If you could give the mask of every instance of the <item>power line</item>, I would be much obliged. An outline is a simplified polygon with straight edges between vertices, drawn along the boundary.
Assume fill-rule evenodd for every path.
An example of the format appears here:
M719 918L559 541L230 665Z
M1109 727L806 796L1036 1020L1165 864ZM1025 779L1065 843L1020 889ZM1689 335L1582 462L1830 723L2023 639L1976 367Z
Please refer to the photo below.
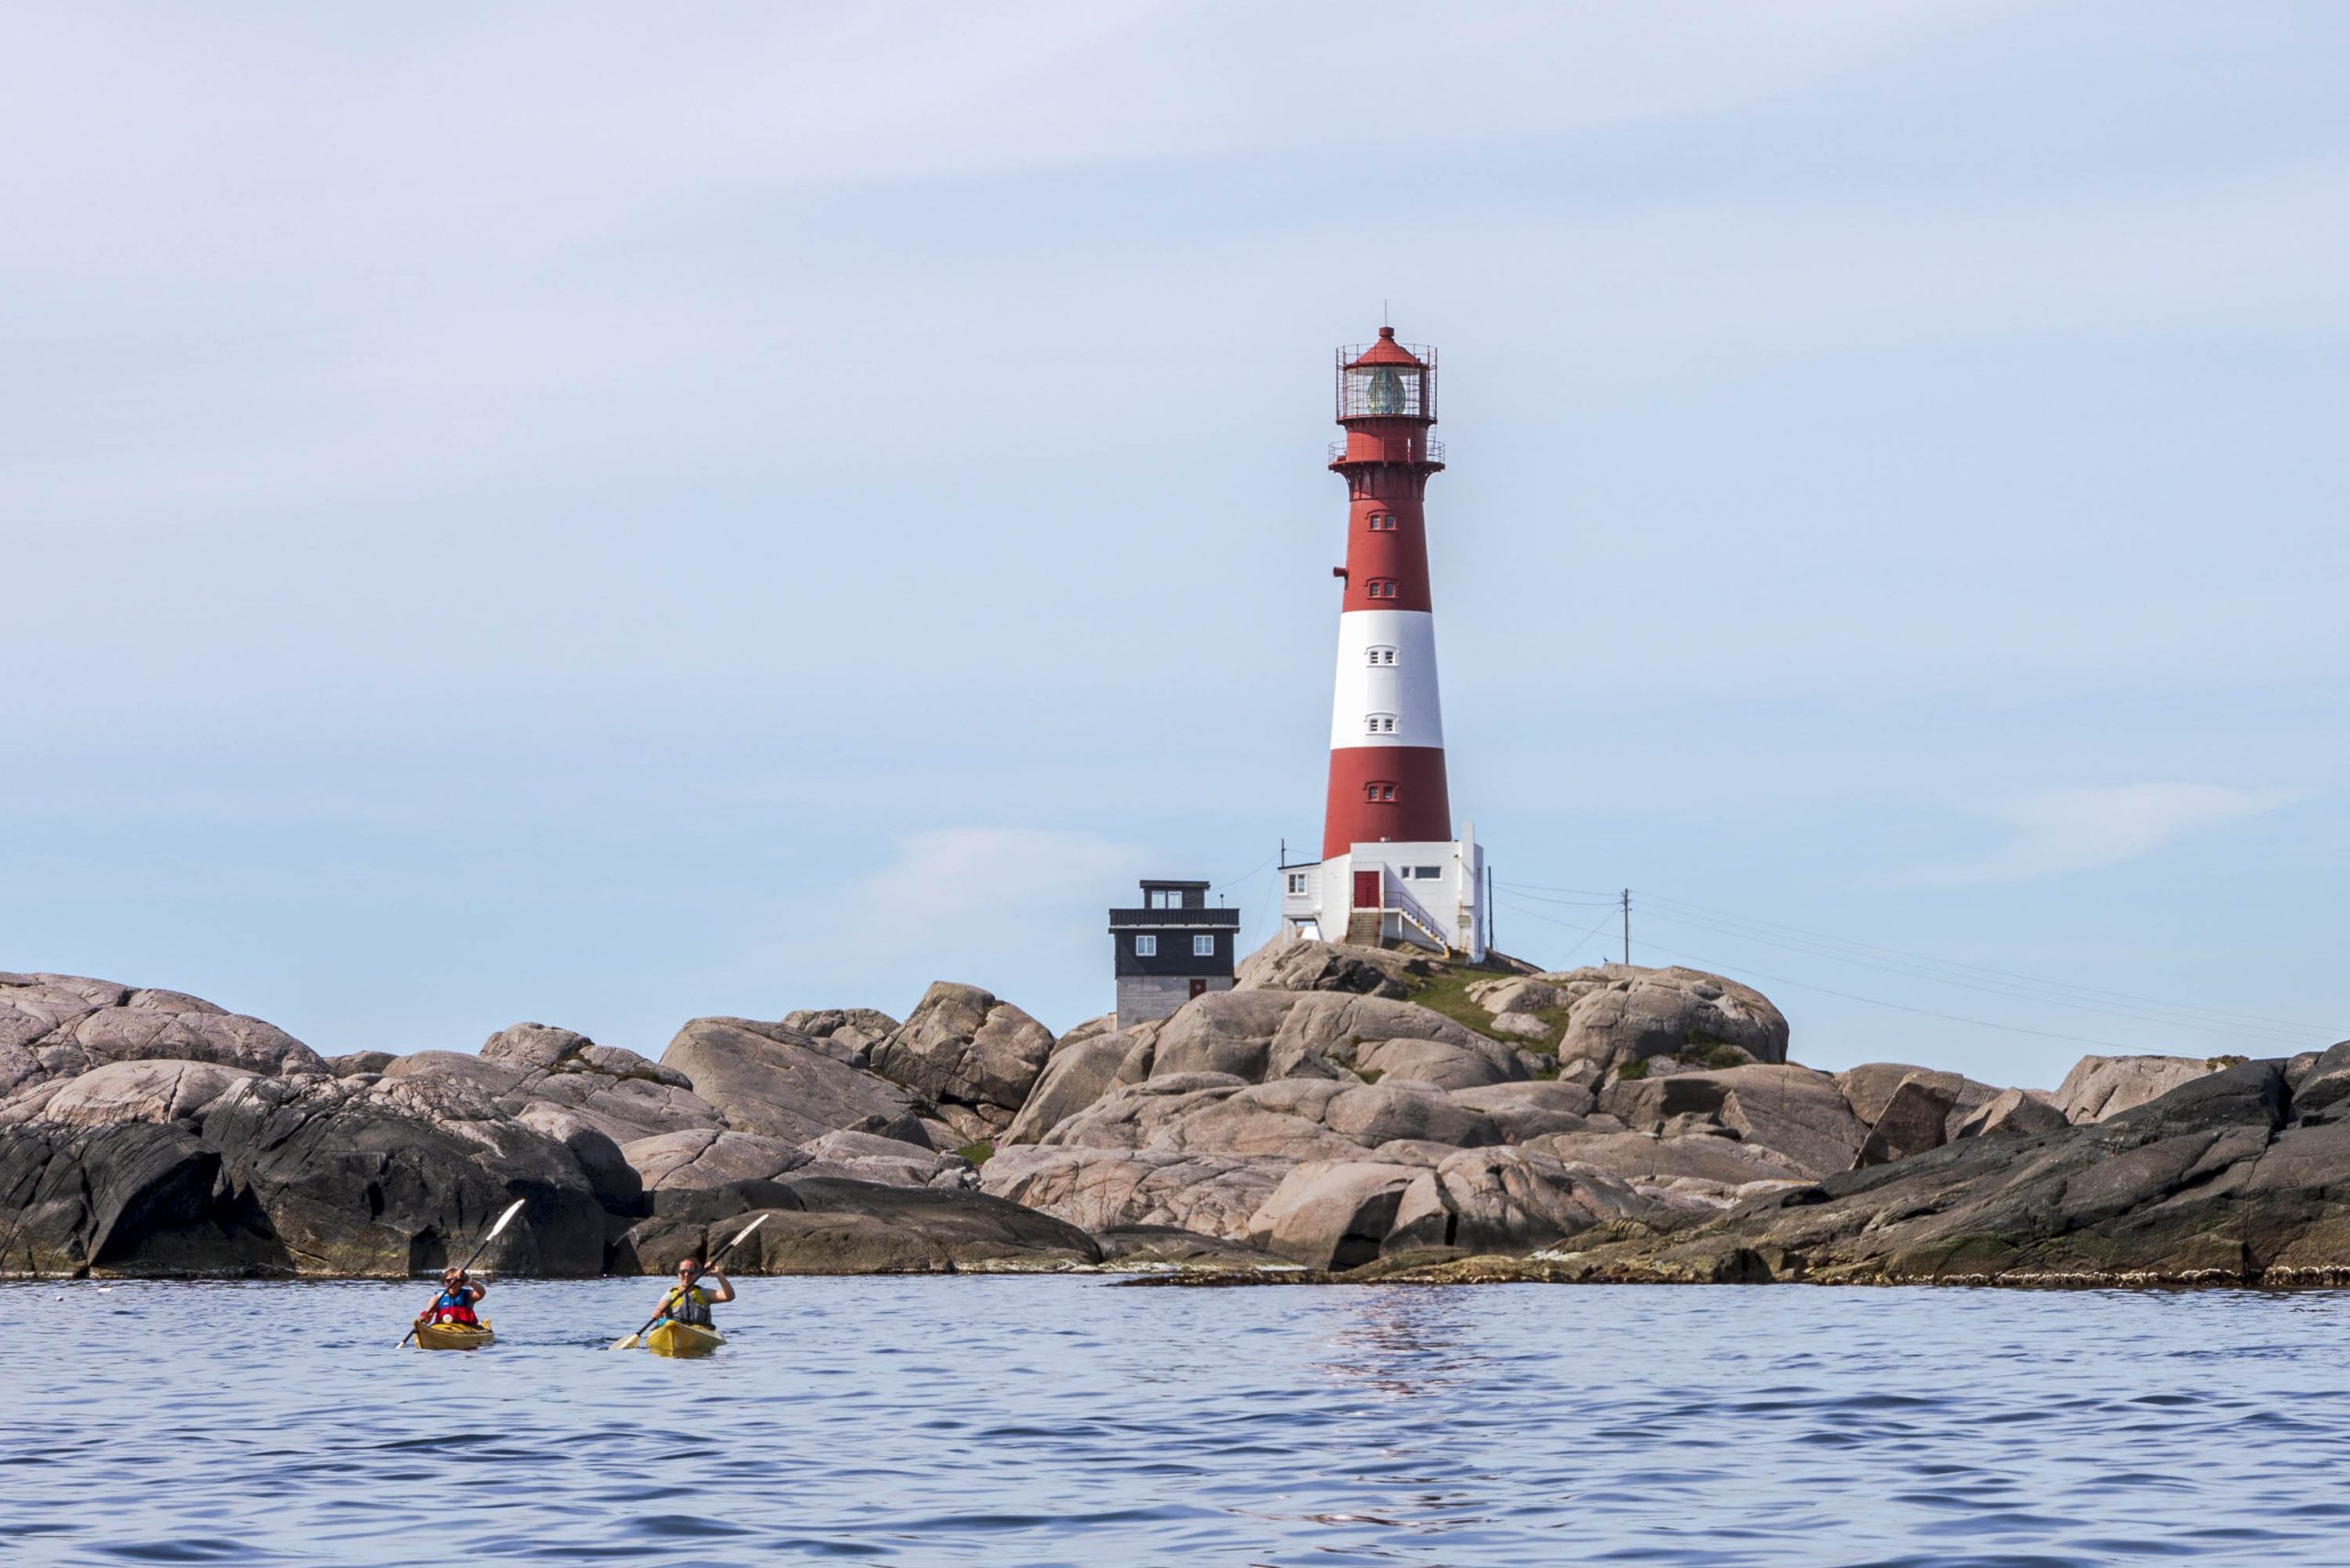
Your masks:
M1553 887L1532 884L1500 884L1504 888L1513 891L1528 892L1540 892L1579 895L1599 899L1612 902L1617 897L1616 892L1607 890Z
M1998 1030L2099 1047L2127 1054L2134 1053L2139 1047L2115 1042L2042 1030L1942 1013L1852 993L1743 968L1741 972L1776 983L1899 1011ZM1651 943L1659 950L1718 970L1713 960Z
M1547 904L1573 907L1616 907L1618 898L1614 894L1604 898L1572 898L1550 897L1527 891L1522 888L1510 884L1499 884L1502 890Z
M1766 944L1870 967L1886 968L1859 954L1878 954L1953 973L1925 976L1979 991L2020 983L2042 993L2031 998L2117 1016L2125 1015L2122 1010L2092 1006L2063 997L2098 998L2127 1003L2133 1012L2164 1014L2170 1022L2194 1022L2197 1025L2226 1033L2232 1025L2250 1025L2252 1030L2302 1038L2330 1032L2324 1026L2074 984L1990 967L1939 958L1880 944L1830 935L1651 893L1641 896L1662 917ZM1782 933L1812 946L1805 947L1770 934ZM1859 953L1813 951L1813 947L1859 949ZM1676 917L1674 910L1695 913ZM1986 977L1989 983L1966 977Z
M1248 871L1227 880L1214 885L1211 890L1219 891L1227 890L1244 881L1249 880L1270 866L1281 857L1279 851Z
M1572 958L1575 949L1604 927L1615 917L1612 912L1568 944L1566 950ZM1570 928L1570 924L1536 911L1522 908L1506 901L1499 901L1517 913L1564 928Z
M1824 946L1790 941L1651 906L1648 912L1651 918L1785 950L1914 979L2104 1016L2200 1030L2266 1045L2304 1044L2314 1033L2260 1025L2232 1025L2210 1019L2131 1003L2094 1003L2051 993L2058 988L2028 981L2026 986L1982 980L1913 965L1886 962L1839 951Z

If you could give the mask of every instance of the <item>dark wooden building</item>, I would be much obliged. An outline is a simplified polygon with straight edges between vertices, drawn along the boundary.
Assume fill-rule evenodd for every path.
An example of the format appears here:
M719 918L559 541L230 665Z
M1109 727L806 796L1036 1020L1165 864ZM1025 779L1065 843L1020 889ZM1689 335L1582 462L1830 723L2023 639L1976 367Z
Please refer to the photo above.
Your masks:
M1143 906L1109 910L1109 930L1113 939L1117 1028L1169 1016L1186 1002L1206 992L1232 989L1240 913L1235 909L1206 907L1206 881L1146 879L1141 883Z

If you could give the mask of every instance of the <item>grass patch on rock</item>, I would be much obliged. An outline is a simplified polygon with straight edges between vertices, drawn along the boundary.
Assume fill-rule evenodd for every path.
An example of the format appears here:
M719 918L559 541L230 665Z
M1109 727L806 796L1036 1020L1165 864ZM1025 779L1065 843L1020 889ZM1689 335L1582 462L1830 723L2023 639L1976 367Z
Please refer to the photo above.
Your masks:
M993 1143L984 1139L963 1146L953 1152L975 1166L983 1165L995 1150Z
M1542 1055L1554 1055L1566 1026L1567 1009L1555 1007L1538 1010L1533 1014L1550 1026L1551 1032L1539 1041L1498 1032L1493 1027L1494 1016L1468 995L1471 986L1508 977L1486 970L1468 969L1438 973L1416 981L1409 1000L1496 1042Z

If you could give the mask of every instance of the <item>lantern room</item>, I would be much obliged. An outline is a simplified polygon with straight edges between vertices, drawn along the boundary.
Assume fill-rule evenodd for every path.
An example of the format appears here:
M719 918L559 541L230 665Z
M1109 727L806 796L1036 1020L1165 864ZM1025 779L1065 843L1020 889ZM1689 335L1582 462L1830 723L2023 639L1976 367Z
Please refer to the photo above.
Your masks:
M1342 422L1366 419L1402 419L1433 423L1437 418L1437 351L1425 345L1404 345L1396 342L1392 328L1382 327L1378 341L1369 345L1352 345L1337 351L1337 420Z

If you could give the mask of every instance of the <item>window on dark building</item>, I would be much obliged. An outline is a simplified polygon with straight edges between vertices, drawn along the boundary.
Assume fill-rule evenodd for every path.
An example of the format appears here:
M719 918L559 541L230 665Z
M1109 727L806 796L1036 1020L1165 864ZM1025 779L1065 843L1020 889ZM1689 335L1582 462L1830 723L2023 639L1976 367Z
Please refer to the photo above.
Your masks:
M1157 953L1157 938L1155 935L1137 935L1134 939L1134 949L1136 957L1154 957Z
M1193 956L1213 958L1215 954L1215 937L1212 935L1195 935L1192 940L1192 948Z

